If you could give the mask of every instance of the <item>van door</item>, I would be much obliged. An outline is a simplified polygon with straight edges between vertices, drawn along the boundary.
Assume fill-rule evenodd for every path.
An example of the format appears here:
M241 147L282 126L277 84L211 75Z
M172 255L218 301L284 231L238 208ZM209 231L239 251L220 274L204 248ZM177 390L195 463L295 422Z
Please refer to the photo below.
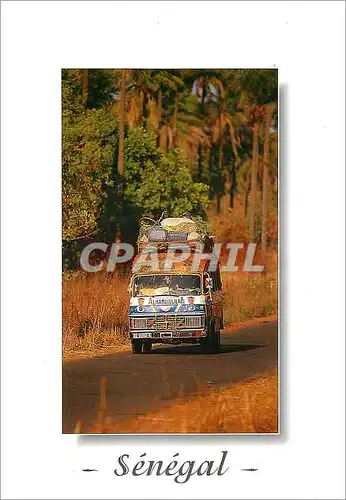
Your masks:
M210 273L204 273L203 276L203 292L205 297L206 311L206 315L207 315L206 319L208 328L210 323L214 318L213 297L213 293L212 289L209 289L209 285L208 284L211 277Z
M215 272L211 272L210 275L212 279L213 283L212 291L211 296L212 294L212 313L215 323L215 327L217 331L221 330L223 327L223 296L221 278L219 268Z

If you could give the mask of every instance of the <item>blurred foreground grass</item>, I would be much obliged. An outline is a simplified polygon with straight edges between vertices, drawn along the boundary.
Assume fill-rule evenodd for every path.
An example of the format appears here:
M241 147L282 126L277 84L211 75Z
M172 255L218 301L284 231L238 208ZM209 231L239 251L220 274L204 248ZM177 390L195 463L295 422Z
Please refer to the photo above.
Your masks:
M169 433L178 434L195 433L199 434L212 433L278 433L278 389L277 370L265 374L217 391L211 389L209 394L202 393L190 401L183 400L183 395L170 406L133 419L116 422L107 418L106 383L105 378L101 384L101 402L96 425L84 430L82 421L76 423L75 432L115 434L120 433L141 433L145 434L154 433Z

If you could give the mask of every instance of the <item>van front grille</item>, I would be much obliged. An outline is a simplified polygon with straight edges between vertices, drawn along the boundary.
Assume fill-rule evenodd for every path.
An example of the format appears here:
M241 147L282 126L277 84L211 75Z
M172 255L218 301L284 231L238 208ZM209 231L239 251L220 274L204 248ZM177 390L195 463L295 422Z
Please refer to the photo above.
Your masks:
M153 330L166 331L190 328L204 328L204 316L198 315L185 316L165 315L157 315L149 317L141 318L136 318L132 317L130 321L130 325L132 329L149 330Z

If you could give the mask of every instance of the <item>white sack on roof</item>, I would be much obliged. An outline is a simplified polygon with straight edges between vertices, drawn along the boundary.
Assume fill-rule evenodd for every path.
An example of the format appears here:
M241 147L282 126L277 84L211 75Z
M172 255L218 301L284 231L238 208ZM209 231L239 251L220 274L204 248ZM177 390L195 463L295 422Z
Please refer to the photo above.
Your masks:
M195 222L192 220L188 218L183 217L179 218L178 217L176 218L166 218L162 220L160 224L164 227L167 226L173 226L171 227L177 226L183 223L186 224L186 223L195 225Z

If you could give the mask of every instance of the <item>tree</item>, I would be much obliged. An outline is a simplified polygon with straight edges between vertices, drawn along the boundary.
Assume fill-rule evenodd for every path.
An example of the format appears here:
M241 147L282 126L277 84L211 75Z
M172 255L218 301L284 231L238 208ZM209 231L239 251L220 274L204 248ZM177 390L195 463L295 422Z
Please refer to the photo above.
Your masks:
M209 131L209 120L207 106L208 102L213 99L211 88L211 82L215 79L218 74L218 72L214 70L196 70L189 74L188 77L195 87L195 91L199 101L199 107L198 112L204 123L201 129L205 134L207 128ZM211 143L205 149L205 144L199 142L198 147L198 178L200 182L203 180L203 167L206 159L211 160L212 156L210 151Z
M188 163L192 171L198 157L199 146L206 147L210 147L210 142L208 136L203 130L203 122L198 113L198 102L195 96L191 95L189 90L187 90L179 95L179 102L175 101L174 107L168 109L161 128L161 138L160 145L163 151L166 152L175 147L174 144L183 152L187 159Z
M111 182L111 177L114 147L114 121L112 117L106 110L90 110L75 116L63 119L62 156L63 156L62 169L62 237L65 242L88 237L96 233L98 229L98 219L101 213L105 195L105 186Z
M250 240L252 243L255 239L255 205L256 201L257 181L258 159L258 141L259 135L260 117L259 113L254 115L253 132L253 145L252 150L251 173L250 198L249 209L249 234Z
M264 118L266 107L277 100L278 84L277 71L265 69L266 70L241 70L242 87L245 91L243 95L246 107L249 110L245 113L250 117L249 123L252 123L253 131L253 143L251 184L249 214L249 235L252 242L255 238L255 228L254 226L257 184L258 148L260 125ZM262 209L262 225L263 223L263 210L265 215L264 230L262 227L262 236L266 233L267 217L267 206ZM262 198L262 203L267 204L267 187L268 179L266 176L266 196Z
M88 69L83 69L83 82L82 101L82 105L85 107L87 105L88 95Z
M121 73L121 80L120 103L120 108L119 131L118 156L118 173L120 178L124 175L124 147L125 125L125 104L126 82L126 70L122 68Z
M130 127L137 126L143 126L146 130L148 126L148 119L153 118L152 111L152 105L154 102L154 97L159 85L159 82L155 80L156 70L128 70L128 76L129 82L127 94L128 94L127 121Z
M187 211L203 216L208 203L208 187L200 183L194 183L191 174L184 158L177 149L171 150L166 157L156 145L156 137L154 133L149 133L140 128L132 128L125 142L126 159L125 186L125 199L128 209L137 216L143 213L153 216L159 216L165 209L169 214L176 215L182 212Z
M217 114L216 119L212 122L211 127L213 138L213 142L218 142L218 171L222 185L226 179L224 171L224 145L225 145L227 130L229 133L230 141L232 146L233 156L233 162L235 162L238 157L238 149L233 122L233 118L227 108L227 89L221 79L222 78L227 82L227 86L231 88L233 80L232 75L228 72L225 73L227 74L221 73L220 77L214 79L213 82L218 89L217 104ZM221 192L217 192L217 212L220 213L221 209Z
M262 263L266 269L267 251L267 241L268 219L268 199L269 177L269 138L273 112L273 104L267 104L266 107L264 129L263 161L262 202L262 217L261 240L261 251Z
M125 230L135 234L137 218L144 213L156 216L164 209L175 214L185 210L204 215L209 200L216 196L219 211L223 195L229 193L229 205L236 210L245 200L245 215L241 214L241 222L230 217L230 224L237 224L239 236L245 229L247 219L249 231L248 237L254 240L261 238L263 260L266 255L266 247L275 237L275 200L277 189L277 135L276 131L277 75L276 70L183 70L179 69L163 70L70 69L62 71L63 129L63 236L65 242L77 242L90 235L112 242L119 231L123 240L128 242Z

